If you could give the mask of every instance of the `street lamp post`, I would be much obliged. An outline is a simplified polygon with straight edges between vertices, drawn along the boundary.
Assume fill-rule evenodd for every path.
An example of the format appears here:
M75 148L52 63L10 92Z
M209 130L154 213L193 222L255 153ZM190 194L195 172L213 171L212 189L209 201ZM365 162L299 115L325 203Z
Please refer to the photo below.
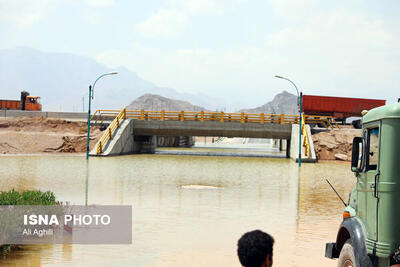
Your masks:
M276 78L283 79L288 81L292 84L293 84L296 89L298 98L299 114L299 149L298 164L300 168L301 166L301 150L302 144L301 140L302 132L302 93L301 91L299 95L299 91L297 87L294 82L293 83L290 79L277 75L275 75Z
M103 74L98 77L93 84L94 85L89 85L89 99L88 112L88 116L87 127L88 125L87 134L87 145L86 158L88 161L89 157L89 153L90 135L90 128L91 110L91 102L94 97L94 91L95 85L99 79L105 76L110 75L114 75L119 73L116 72L112 72L104 74Z

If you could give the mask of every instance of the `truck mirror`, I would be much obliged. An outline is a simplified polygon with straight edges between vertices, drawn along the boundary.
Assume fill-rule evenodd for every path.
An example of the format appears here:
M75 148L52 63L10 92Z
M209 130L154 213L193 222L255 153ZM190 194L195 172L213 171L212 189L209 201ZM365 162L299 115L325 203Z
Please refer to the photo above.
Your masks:
M364 149L363 144L363 139L360 137L354 137L352 147L352 154L351 169L353 172L357 172L357 173L362 171L362 156L364 151L362 150Z

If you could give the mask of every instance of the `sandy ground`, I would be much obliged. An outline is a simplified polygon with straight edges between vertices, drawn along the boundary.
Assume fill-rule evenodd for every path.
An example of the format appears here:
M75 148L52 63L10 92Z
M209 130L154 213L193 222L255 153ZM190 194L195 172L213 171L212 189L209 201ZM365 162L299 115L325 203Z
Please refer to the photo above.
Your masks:
M69 121L57 119L41 118L16 118L14 119L0 120L0 154L21 154L44 153L64 152L77 153L86 152L87 127L85 122ZM91 127L91 136L90 147L93 147L102 134L98 127Z

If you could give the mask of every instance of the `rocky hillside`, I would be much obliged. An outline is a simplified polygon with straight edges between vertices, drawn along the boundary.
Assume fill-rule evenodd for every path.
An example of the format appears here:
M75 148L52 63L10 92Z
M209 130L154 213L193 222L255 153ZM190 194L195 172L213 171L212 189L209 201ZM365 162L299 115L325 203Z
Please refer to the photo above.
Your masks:
M321 132L317 134L311 135L314 142L314 145L318 160L338 160L349 161L351 160L352 146L353 137L361 135L361 129L343 128L341 129L337 129L326 132Z
M130 103L127 107L127 109L134 110L142 110L140 109L149 110L160 110L181 111L181 110L188 111L195 111L208 110L203 107L197 106L185 101L168 98L159 95L151 94L144 94Z
M288 91L283 91L283 92L276 95L273 99L273 100L261 106L255 108L247 109L243 109L238 112L258 113L281 114L296 114L298 113L297 102L297 96L287 92Z

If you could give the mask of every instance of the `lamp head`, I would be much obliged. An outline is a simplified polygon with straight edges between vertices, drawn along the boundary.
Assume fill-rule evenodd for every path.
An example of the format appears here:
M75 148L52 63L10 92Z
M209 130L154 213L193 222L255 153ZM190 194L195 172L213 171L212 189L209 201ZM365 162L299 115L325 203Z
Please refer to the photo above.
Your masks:
M110 72L109 75L114 75L118 74L118 72Z
M275 75L276 78L284 79L285 78L279 75Z

